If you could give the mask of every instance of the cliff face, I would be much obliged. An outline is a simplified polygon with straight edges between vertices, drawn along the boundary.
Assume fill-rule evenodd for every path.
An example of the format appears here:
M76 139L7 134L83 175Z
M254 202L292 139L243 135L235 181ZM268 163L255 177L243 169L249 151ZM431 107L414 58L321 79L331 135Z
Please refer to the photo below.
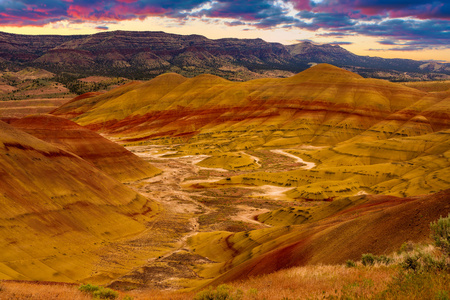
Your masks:
M124 76L130 78L150 78L168 71L179 73L190 77L198 74L209 73L237 80L244 80L266 76L268 72L279 71L279 76L283 77L306 69L309 63L329 63L354 69L366 74L376 75L379 70L392 71L392 76L403 76L402 72L409 72L424 74L433 73L450 74L450 66L446 64L430 65L419 61L358 56L336 45L316 45L308 42L287 46L277 43L269 43L259 39L223 39L213 40L197 35L178 35L161 32L131 32L116 31L81 36L34 36L0 33L0 56L5 64L12 66L32 66L44 68L54 72L72 72L88 75L105 75Z

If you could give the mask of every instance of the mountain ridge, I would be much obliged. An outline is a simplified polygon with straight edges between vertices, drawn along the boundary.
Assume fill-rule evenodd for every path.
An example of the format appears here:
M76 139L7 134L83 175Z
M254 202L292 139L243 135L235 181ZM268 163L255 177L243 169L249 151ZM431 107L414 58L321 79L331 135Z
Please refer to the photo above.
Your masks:
M330 44L318 45L308 42L291 45L283 45L279 43L268 43L261 39L247 39L225 38L213 40L199 35L181 35L158 32L114 31L85 35L63 36L42 36L18 35L0 32L0 56L3 60L4 67L23 67L30 66L42 68L56 73L69 72L97 75L122 76L136 79L151 78L168 71L179 73L189 77L203 73L210 73L235 80L244 80L260 77L267 77L266 73L276 70L280 72L279 76L285 77L307 69L310 63L330 63L356 71L366 76L376 76L379 71L394 72L394 79L406 76L404 72L415 74L410 76L440 78L445 74L450 75L450 64L442 64L402 59L389 59L356 55L337 45Z

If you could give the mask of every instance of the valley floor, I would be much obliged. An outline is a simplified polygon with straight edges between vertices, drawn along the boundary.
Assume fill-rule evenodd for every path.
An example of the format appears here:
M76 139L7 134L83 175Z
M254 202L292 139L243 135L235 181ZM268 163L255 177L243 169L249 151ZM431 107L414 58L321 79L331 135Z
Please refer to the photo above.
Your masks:
M241 153L257 161L261 168L254 170L227 170L220 168L201 167L196 164L208 157L204 155L175 156L170 147L155 145L127 147L129 150L163 171L160 175L139 181L127 183L129 187L158 203L159 211L147 225L146 230L138 235L114 242L104 247L100 260L94 273L111 275L111 280L107 286L120 291L119 299L126 299L127 294L136 299L192 299L198 291L193 292L185 289L191 287L198 287L210 280L202 272L203 266L219 263L212 258L194 251L189 243L190 239L200 233L245 232L256 229L269 229L270 225L258 222L256 216L266 212L289 207L319 207L329 203L322 201L294 202L283 193L291 188L270 186L232 186L227 188L207 187L197 188L197 184L216 181L238 175L261 171L271 172L302 168L314 168L314 164L297 159L284 149L251 151ZM243 299L337 299L348 296L350 300L383 297L382 292L394 288L390 284L395 281L401 269L399 265L364 267L359 262L357 267L349 268L344 265L310 265L298 267L225 285L228 292L236 296L240 293ZM92 299L84 293L77 290L79 285L27 282L2 281L0 285L0 299ZM437 286L430 288L447 293L445 287L450 281L450 277L446 274L426 279ZM385 299L408 299L408 295L399 295L396 290Z
M230 171L225 169L200 167L195 164L208 156L202 155L191 155L173 158L169 148L154 146L135 146L128 149L163 171L159 176L127 184L143 195L157 201L160 206L160 212L148 225L148 229L137 237L116 242L103 255L98 267L103 273L121 268L124 257L148 255L149 258L146 263L137 267L112 281L108 286L119 289L143 288L148 289L179 289L203 281L196 271L198 265L215 263L208 258L201 256L191 251L186 243L188 239L200 232L226 231L237 232L269 227L257 221L255 217L270 210L286 207L293 204L283 194L288 188L270 186L221 189L206 189L198 190L190 187L198 182L215 181L235 175L247 173L250 171ZM291 157L282 153L277 163L280 170L300 165ZM308 203L306 205L320 205L320 203Z

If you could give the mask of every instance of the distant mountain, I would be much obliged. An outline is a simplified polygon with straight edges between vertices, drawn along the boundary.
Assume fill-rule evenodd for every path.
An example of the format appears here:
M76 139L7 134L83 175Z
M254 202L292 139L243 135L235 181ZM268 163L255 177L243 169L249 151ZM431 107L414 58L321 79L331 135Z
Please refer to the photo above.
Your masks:
M395 80L408 79L440 79L450 75L450 64L433 63L403 59L387 59L356 55L337 45L318 45L308 42L286 46L279 43L269 43L259 39L235 39L231 38L214 40L198 35L179 35L160 32L136 32L117 31L86 35L63 36L47 35L38 36L28 35L19 35L0 32L0 68L19 68L30 66L42 68L55 73L68 72L86 75L122 76L135 79L152 78L164 72L175 72L189 77L204 73L208 73L225 77L234 80L244 80L261 77L287 77L308 68L311 63L329 63L349 69L367 77L381 77Z

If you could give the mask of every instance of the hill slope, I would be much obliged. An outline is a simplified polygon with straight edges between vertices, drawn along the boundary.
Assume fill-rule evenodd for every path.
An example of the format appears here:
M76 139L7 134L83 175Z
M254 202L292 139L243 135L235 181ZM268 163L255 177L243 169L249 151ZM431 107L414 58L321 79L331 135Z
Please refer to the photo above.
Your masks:
M200 234L191 239L190 243L196 253L214 258L220 262L201 271L204 276L222 274L207 284L216 284L226 281L232 281L244 279L254 276L271 273L275 271L301 265L314 264L343 264L347 259L358 260L362 253L384 254L396 251L406 240L415 243L429 241L429 223L450 212L450 191L446 190L436 194L405 198L378 196L363 196L358 198L346 199L317 208L299 210L288 209L293 216L303 215L303 221L295 225L276 226L271 228L249 232L213 234ZM222 248L222 252L214 251Z
M0 279L48 280L72 282L94 277L101 282L108 278L98 267L101 254L112 241L142 232L145 228L144 222L157 212L157 206L152 202L99 171L92 165L74 154L38 139L0 121L0 203L2 207L2 214L0 218Z
M36 115L27 117L10 122L13 126L22 130L40 139L48 142L75 154L87 161L91 162L94 166L115 179L122 182L133 181L154 176L161 171L120 146L106 139L94 132L84 128L69 120L49 115Z
M77 116L74 120L83 126L122 138L122 142L144 143L181 144L175 147L179 154L200 154L219 155L224 152L269 148L283 148L307 161L315 161L316 167L311 170L300 169L281 173L260 173L246 174L206 186L261 185L268 184L289 187L298 187L287 194L293 198L310 199L332 199L336 197L355 194L361 191L406 196L434 192L448 188L449 160L450 96L448 92L430 93L381 80L365 79L358 75L330 65L323 64L311 68L290 78L282 79L262 79L240 83L232 82L210 75L203 75L186 80L177 75L162 75L144 84L124 87L112 93L73 101L55 111L56 115ZM300 149L304 144L322 147L322 150ZM144 87L158 86L154 94ZM422 182L425 175L427 180Z

